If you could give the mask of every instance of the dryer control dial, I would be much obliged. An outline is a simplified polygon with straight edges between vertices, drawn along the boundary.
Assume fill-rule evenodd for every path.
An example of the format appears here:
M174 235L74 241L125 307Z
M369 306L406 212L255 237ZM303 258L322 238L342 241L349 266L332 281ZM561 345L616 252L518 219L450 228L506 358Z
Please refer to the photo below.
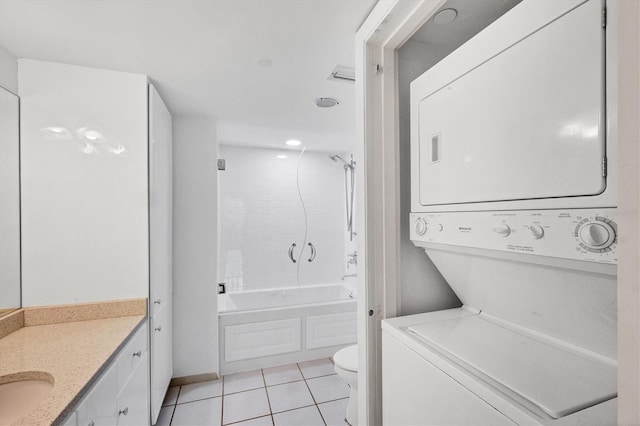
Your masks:
M544 235L544 230L542 226L538 225L532 225L528 228L530 234L532 238L537 239L541 239Z
M511 228L507 225L506 224L502 224L500 225L499 225L494 228L494 232L503 237L505 237L509 236L511 232Z
M612 226L608 223L597 219L582 225L578 232L581 242L585 244L588 248L601 250L607 248L612 245L615 240L616 234Z
M423 235L426 233L427 229L427 225L426 221L422 218L418 218L415 222L415 230L418 235Z

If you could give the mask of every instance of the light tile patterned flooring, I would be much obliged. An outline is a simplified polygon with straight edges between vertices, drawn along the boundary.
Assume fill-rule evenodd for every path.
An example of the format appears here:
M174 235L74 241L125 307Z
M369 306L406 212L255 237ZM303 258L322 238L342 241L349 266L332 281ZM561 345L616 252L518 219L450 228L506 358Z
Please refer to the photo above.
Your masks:
M333 362L328 358L228 375L218 380L169 388L156 425L188 426L207 425L304 426L348 426L344 419L349 395L349 388L335 372Z

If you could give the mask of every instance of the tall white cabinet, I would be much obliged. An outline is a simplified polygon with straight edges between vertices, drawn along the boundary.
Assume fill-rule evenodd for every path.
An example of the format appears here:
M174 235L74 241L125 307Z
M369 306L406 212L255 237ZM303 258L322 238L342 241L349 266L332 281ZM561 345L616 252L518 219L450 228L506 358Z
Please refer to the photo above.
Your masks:
M145 76L55 63L21 59L19 63L19 84L21 103L22 284L23 306L77 303L145 297L149 300L149 352L151 420L155 424L172 372L172 267L172 139L171 116L158 93Z

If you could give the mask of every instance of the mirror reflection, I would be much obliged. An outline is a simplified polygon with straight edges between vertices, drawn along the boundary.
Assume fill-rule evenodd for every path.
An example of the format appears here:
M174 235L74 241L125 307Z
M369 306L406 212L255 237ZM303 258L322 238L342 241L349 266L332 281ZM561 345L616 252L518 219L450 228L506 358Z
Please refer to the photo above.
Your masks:
M0 86L0 316L20 307L20 224L19 171L19 104L18 97Z

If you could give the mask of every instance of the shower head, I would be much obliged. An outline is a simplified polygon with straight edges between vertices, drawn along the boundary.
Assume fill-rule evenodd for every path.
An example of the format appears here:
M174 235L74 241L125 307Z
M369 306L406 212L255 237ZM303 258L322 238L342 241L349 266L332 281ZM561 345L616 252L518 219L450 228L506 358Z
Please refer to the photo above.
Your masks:
M343 163L345 168L348 168L353 169L355 164L355 162L353 162L353 159L350 163L345 160L340 156L336 154L334 155L330 155L329 157L332 161L336 162L340 162Z

